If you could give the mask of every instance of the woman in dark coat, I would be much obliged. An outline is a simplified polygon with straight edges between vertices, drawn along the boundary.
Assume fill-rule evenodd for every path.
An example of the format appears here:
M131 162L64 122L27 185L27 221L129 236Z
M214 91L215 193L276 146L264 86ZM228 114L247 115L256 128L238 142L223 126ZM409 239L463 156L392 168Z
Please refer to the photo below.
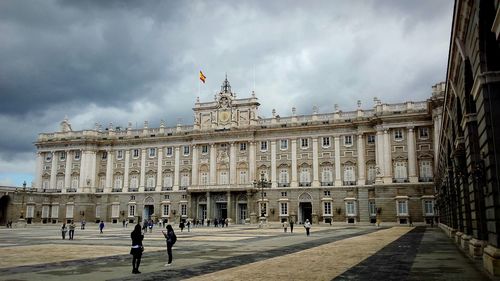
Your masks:
M170 266L172 262L173 257L172 252L172 248L175 243L177 239L177 238L171 225L169 223L166 227L167 231L162 231L163 234L166 240L167 247L168 261L168 263L164 265L166 266Z
M137 274L142 273L139 271L139 267L141 260L143 249L143 245L142 243L144 236L141 231L141 226L139 222L135 227L133 232L131 232L132 245L130 253L133 257L132 263L133 267L132 273Z

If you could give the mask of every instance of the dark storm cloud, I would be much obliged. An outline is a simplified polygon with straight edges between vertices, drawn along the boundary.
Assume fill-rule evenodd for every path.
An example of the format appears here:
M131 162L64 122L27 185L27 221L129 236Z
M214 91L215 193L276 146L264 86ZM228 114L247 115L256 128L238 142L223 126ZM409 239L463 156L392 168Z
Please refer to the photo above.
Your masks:
M343 110L354 110L358 99L362 101L364 109L371 107L375 95L385 102L402 102L408 100L424 100L430 96L430 87L444 78L452 8L450 1L312 1L307 3L300 1L81 1L58 0L46 1L0 1L0 122L0 127L6 132L0 138L0 171L9 171L25 163L38 133L57 131L59 122L67 115L75 130L94 128L94 123L125 127L130 120L134 127L142 127L143 121L148 119L151 127L157 127L162 119L173 127L179 118L183 124L192 124L192 107L197 95L203 101L212 100L226 74L239 97L247 97L254 90L262 105L260 112L263 117L270 117L273 106L281 116L290 115L293 106L301 114L310 114L314 105L320 106L320 112L332 112L335 103ZM209 79L198 93L198 70L203 70Z

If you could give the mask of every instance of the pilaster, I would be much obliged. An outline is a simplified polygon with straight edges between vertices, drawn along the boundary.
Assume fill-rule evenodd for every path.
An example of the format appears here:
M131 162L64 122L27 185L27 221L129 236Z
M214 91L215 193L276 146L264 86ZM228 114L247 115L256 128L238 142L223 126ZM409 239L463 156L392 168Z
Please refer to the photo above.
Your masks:
M51 165L51 169L50 184L49 189L56 189L57 168L58 159L57 159L58 157L56 153L56 151L51 151L52 157Z
M198 185L198 147L195 145L193 145L192 148L192 173L191 177L192 179L191 184L194 185Z
M111 192L112 187L113 175L113 170L114 152L110 149L105 150L107 151L106 175L105 186L105 192Z
M384 183L387 184L392 183L392 165L391 148L390 135L388 129L386 129L383 136L384 140L384 158L383 156L384 162Z
M35 187L37 188L41 188L42 186L42 175L43 161L43 156L41 152L37 152L36 163L36 180Z
M416 145L414 129L413 127L409 127L408 130L408 138L407 142L408 148L408 163L409 179L410 183L416 183L418 182L418 178L416 172Z
M65 175L63 193L67 191L65 190L71 188L71 179L72 165L73 155L71 150L66 150L66 158L65 171Z
M312 186L314 187L318 187L320 186L319 177L319 162L318 158L319 154L318 147L318 138L313 138L312 140L313 160L313 179Z
M174 159L175 159L174 168L174 180L173 191L178 191L179 189L179 181L180 163L180 147L178 146L176 146L174 150L175 150L175 154Z
M255 141L251 141L249 145L249 181L252 182L256 179L255 175L256 171L256 146Z
M139 192L144 192L145 186L145 176L146 162L146 158L147 150L149 149L144 148L142 149L141 150L141 162L140 175Z
M231 142L230 145L230 157L229 176L229 182L231 185L235 185L236 183L236 162L237 164L236 157L236 144L233 142Z
M340 155L340 138L339 136L335 136L334 139L334 151L335 171L335 186L342 186L341 170Z
M277 170L276 155L276 142L277 141L273 140L271 142L271 187L273 188L277 187L277 173L276 168Z
M362 133L358 134L357 144L358 164L358 179L357 184L360 185L365 185L365 179L366 181L365 174L366 169L365 166L365 147L364 138Z
M127 149L125 151L125 160L124 173L123 184L123 188L124 190L128 190L129 184L129 178L130 160L130 151L131 150Z
M216 185L217 181L216 172L216 146L215 144L211 144L210 153L210 185Z
M292 160L291 169L291 187L298 187L297 176L297 139L292 139L291 142L291 156Z
M162 147L158 147L157 150L158 150L157 159L157 172L156 187L156 191L161 191L162 186L162 182L163 174L162 176L163 168L162 170L163 158L163 154L164 148Z

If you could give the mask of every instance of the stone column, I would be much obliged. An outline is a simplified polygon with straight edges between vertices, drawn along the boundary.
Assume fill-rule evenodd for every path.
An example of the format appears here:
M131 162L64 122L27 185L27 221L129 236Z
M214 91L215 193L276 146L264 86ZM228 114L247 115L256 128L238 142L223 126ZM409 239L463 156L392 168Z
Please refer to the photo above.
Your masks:
M141 151L141 160L140 177L139 191L144 193L145 183L145 178L146 160L146 154L148 149L146 148L142 148Z
M123 184L123 188L125 191L128 190L129 184L129 176L130 158L130 151L131 150L127 149L125 151L125 164L124 171Z
M236 163L237 163L236 158L236 146L234 142L233 142L231 143L230 144L230 156L229 175L229 182L231 185L235 185L236 183L236 168L237 170Z
M335 186L342 186L341 170L340 155L340 138L339 136L335 136L334 139L334 150L335 170Z
M256 179L256 146L255 141L251 141L249 147L249 181L252 182Z
M358 185L365 185L365 169L366 171L365 164L365 147L363 135L364 134L360 133L358 135L357 145L358 161Z
M174 173L174 180L173 191L178 191L179 189L179 181L180 163L180 148L181 147L177 146L175 148L175 153Z
M49 189L55 189L57 188L56 183L57 176L57 172L58 158L57 160L58 154L57 156L56 151L51 151L52 156L51 169L50 184Z
M217 184L216 169L216 146L215 144L211 144L210 153L210 185L215 185Z
M87 152L82 149L80 152L80 176L79 180L80 180L78 189L81 190L85 187L86 187L87 169L88 169L87 164Z
M106 173L105 192L111 192L112 187L113 175L113 163L114 159L113 155L114 155L113 151L111 149L107 149L107 158Z
M383 136L384 140L384 158L383 156L384 162L384 182L385 184L392 183L392 159L391 152L392 148L391 144L390 135L388 131L388 129L386 129Z
M158 150L157 169L156 189L156 191L161 191L162 185L162 180L163 176L162 174L163 168L162 170L163 158L163 152L164 148L162 147L158 147L157 150Z
M73 155L71 151L72 150L67 150L66 153L66 157L65 176L65 182L64 184L63 193L66 192L66 189L71 188L71 179L72 165Z
M376 155L376 166L378 169L376 177L376 183L382 183L382 178L384 174L384 157L383 132L381 128L377 128L376 139L376 152L375 157Z
M233 222L237 221L233 217L231 196L231 192L229 191L227 191L227 218L231 219L232 223Z
M314 187L318 187L320 186L319 177L319 162L318 158L319 154L318 147L318 138L313 138L312 140L313 160L313 179L312 186Z
M87 159L90 173L87 176L90 181L90 187L88 184L87 187L91 189L88 191L93 192L95 192L96 183L97 165L97 152L94 150L90 151L88 151L88 155Z
M408 147L407 152L408 150L408 170L409 180L412 184L418 182L418 179L416 171L416 143L414 131L413 127L409 127L408 130L408 139L407 143Z
M276 142L277 141L273 140L271 142L271 186L272 188L276 188L277 186L277 173L276 168L277 170L276 163Z
M291 169L291 187L298 187L297 176L297 141L296 139L292 139L291 142L291 156L292 160Z
M207 202L206 200L207 205L206 203L207 210L206 215L207 213L207 219L210 219L211 221L211 223L213 223L212 219L211 204L210 196L210 192L206 192L206 196Z
M198 182L198 147L195 145L193 145L192 148L192 166L191 185L196 185L200 184Z
M37 152L36 163L36 180L35 187L37 188L41 188L42 186L42 179L43 163L44 159L42 154L41 152Z

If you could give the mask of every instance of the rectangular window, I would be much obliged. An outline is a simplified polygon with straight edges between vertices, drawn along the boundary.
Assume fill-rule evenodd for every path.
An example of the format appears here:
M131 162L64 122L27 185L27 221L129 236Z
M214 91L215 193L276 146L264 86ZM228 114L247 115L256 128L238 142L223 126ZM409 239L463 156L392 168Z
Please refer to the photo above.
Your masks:
M268 145L267 146L267 141L261 141L260 144L260 150L263 151L267 151Z
M164 194L164 199L169 200L170 198L170 197L167 193L165 196Z
M57 218L59 217L58 213L59 207L59 205L53 205L51 209L51 218Z
M226 184L230 183L228 181L228 172L226 171L221 171L219 175L219 184Z
M247 149L247 143L240 143L240 151L246 151Z
M65 151L61 151L60 154L60 160L63 161L66 159L66 152Z
M180 186L184 188L189 186L190 178L189 179L189 174L187 173L183 173L181 176L181 184Z
M75 160L80 160L81 154L81 152L77 150L76 152L75 150L74 159Z
M181 204L181 216L186 216L187 214L187 205L185 204Z
M201 172L200 180L200 184L203 185L207 185L209 184L209 180L208 173L206 172Z
M112 205L112 212L111 216L114 218L120 217L119 216L119 212L120 206L121 205L116 204ZM100 217L100 205L97 205L96 208L96 217Z
M371 134L367 136L367 142L370 144L374 144L375 142L375 135Z
M288 148L288 141L287 139L284 139L280 140L280 149L283 150L287 150Z
M434 201L432 200L425 200L424 203L424 211L426 216L433 216L434 214Z
M403 134L402 129L394 129L394 139L397 140L402 140L403 138Z
M375 201L369 201L369 205L368 207L370 216L376 216L376 206Z
M152 158L156 157L156 148L149 148L149 157Z
M173 148L171 147L167 147L166 150L166 156L172 156L173 154Z
M306 138L302 138L301 141L301 148L307 148L309 147L308 143L308 139Z
M66 205L66 218L71 219L73 218L74 205Z
M407 179L407 166L406 162L402 162L400 161L394 163L394 178L397 180L403 180Z
M281 192L281 196L283 197L287 197L287 192L285 191L286 192Z
M102 160L106 160L108 155L108 152L107 151L103 151L102 154L101 160L102 158Z
M190 153L190 146L183 146L183 154L184 156L188 156Z
M398 211L398 216L403 216L408 214L408 213L407 209L408 211L407 204L408 203L405 199L404 201L397 201Z
M349 216L354 216L356 215L355 206L355 202L351 201L347 201L349 202L346 202L346 214Z
M240 171L239 183L242 184L246 184L248 183L248 179L247 172L245 171Z
M331 202L325 202L323 203L324 207L324 215L329 215L333 214L331 212L332 209L331 208Z
M101 205L96 205L95 208L95 216L96 218L100 218L101 216ZM117 205L112 205L115 206L119 206Z
M35 207L34 205L27 205L26 213L26 217L28 218L32 218L34 217L34 213Z
M432 166L432 162L428 160L424 160L420 161L420 181L422 181L427 182L432 181L433 175Z
M49 216L50 206L48 205L43 205L42 208L42 218L48 218Z
M423 127L419 128L419 135L420 139L427 139L429 136L429 131L427 127Z
M288 203L286 203L282 202L281 204L280 202L280 215L284 216L288 215Z
M327 190L328 191L324 191L324 196L328 196L327 197L331 196L331 192Z
M122 160L123 158L123 150L118 150L117 153L117 157L116 155L117 160Z
M162 205L162 216L164 217L168 217L170 214L170 205L166 204L164 205Z
M353 143L352 136L350 135L346 136L344 136L344 145L347 146L351 146Z
M208 152L208 145L202 145L201 149L201 153L203 154L207 154Z
M133 149L133 158L138 158L139 156L139 149Z
M325 147L330 147L330 137L323 137L322 140L322 146Z
M129 205L129 211L128 216L130 217L134 217L135 215L135 210L136 206L134 205Z

